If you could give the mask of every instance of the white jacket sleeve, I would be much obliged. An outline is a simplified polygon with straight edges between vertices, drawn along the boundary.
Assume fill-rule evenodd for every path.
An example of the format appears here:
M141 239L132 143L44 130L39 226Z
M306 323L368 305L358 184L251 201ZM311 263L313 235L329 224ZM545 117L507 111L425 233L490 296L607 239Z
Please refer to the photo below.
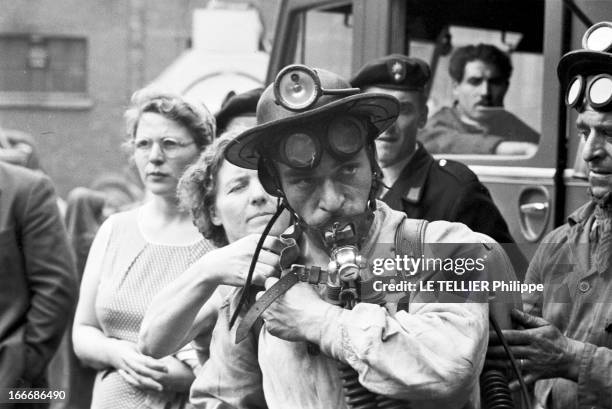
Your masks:
M352 310L344 310L331 322L327 322L323 331L320 346L322 351L349 364L358 372L360 383L370 390L384 395L416 401L435 399L439 400L469 398L465 392L473 388L482 369L488 340L488 305L480 303L466 303L458 304L442 303L410 304L411 312L400 311L393 318L385 308L372 304L361 303Z
M430 293L421 295L410 293L409 311L400 311L393 315L385 308L374 304L360 303L352 310L343 310L324 323L321 332L320 347L323 352L349 364L358 372L361 384L372 391L386 396L418 402L436 401L438 405L445 401L444 407L461 407L478 393L478 381L484 362L488 340L488 315L487 292L472 294L464 302L451 296L451 302L422 302L434 298ZM465 226L457 223L433 222L428 225L425 238L427 243L436 243L431 245L426 245L425 256L448 258L485 258L490 249L481 243L481 239ZM455 278L459 281L484 280L487 272L457 275L452 271L426 273L420 276L421 280L447 280ZM494 267L485 263L485 270Z

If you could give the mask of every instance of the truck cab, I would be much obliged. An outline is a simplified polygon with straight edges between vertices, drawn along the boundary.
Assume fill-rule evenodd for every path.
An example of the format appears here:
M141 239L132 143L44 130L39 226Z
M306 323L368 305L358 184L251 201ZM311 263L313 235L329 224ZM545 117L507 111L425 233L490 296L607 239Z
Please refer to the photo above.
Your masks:
M282 0L280 5L273 48L266 82L272 82L277 72L286 64L301 63L331 70L349 78L366 62L393 52L419 57L431 65L432 79L428 92L430 115L439 108L451 104L451 82L448 72L449 56L455 48L469 44L492 43L510 54L514 68L504 106L541 135L537 150L534 155L435 154L438 159L452 159L468 165L488 188L507 222L513 236L527 257L531 258L538 243L547 232L564 223L568 215L588 200L586 167L580 153L580 143L575 127L576 114L568 110L564 103L564 92L557 78L557 64L564 53L581 47L581 38L591 21L612 20L612 3L604 0L468 0L459 2L450 0Z

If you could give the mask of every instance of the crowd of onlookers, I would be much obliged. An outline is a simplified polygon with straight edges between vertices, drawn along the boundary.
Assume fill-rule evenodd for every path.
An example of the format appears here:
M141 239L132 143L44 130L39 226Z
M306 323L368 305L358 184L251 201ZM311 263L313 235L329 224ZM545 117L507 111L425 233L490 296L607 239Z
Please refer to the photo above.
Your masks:
M44 159L29 134L0 129L0 388L49 388L66 390L67 399L53 403L53 408L244 408L343 407L349 389L340 381L355 371L354 383L385 399L412 401L419 407L479 407L478 375L483 369L519 367L532 397L543 407L612 407L611 311L607 303L611 249L612 142L608 137L609 107L594 102L587 90L578 105L578 127L586 142L583 156L591 168L590 201L547 237L530 264L516 247L507 247L506 272L527 273L525 281L550 284L543 293L526 295L523 308L510 311L515 328L503 332L516 359L510 359L498 333L488 335L488 301L435 303L408 294L409 306L363 302L343 310L312 289L324 284L310 269L305 283L291 284L260 311L265 329L254 324L241 344L233 341L249 306L260 305L254 288L269 290L292 264L327 266L332 254L325 235L317 236L331 221L356 223L356 246L362 252L398 238L404 218L425 220L419 231L425 243L441 242L457 244L450 257L489 254L494 243L514 243L507 225L486 187L468 167L456 161L435 159L431 153L531 155L536 151L540 135L503 107L513 68L509 56L493 46L481 44L457 49L450 60L454 104L429 115L426 90L432 74L427 63L398 53L368 62L348 81L328 71L299 66L267 88L230 96L215 116L199 101L146 88L135 93L126 112L127 147L143 184L118 175L103 176L87 187L76 187L63 201L56 196L51 179L40 169ZM607 51L585 51L581 60L563 58L559 75L564 86L577 75L588 81L597 74L612 75L612 55ZM319 92L311 102L298 105L311 77ZM47 407L42 402L15 407ZM468 243L490 243L477 248ZM502 263L492 255L489 263Z

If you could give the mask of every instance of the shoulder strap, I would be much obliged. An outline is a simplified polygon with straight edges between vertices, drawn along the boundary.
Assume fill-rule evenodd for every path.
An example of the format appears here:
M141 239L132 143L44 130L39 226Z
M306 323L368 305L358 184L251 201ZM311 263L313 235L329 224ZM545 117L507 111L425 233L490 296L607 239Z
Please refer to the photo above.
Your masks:
M422 257L424 249L423 245L425 236L425 232L428 221L420 219L404 218L398 227L395 237L395 251L396 255L414 257Z
M420 257L423 255L424 249L423 242L424 244L425 233L428 221L421 219L404 218L396 230L395 241L395 255L402 257L405 255L411 258ZM409 294L407 294L397 303L397 310L409 311Z
M111 274L115 277L121 277L116 280L117 285L122 282L131 266L145 248L147 244L139 229L137 221L137 211L136 209L125 212L121 212L111 216L107 221L112 227L102 266L102 270L103 274ZM129 242L129 246L124 244Z

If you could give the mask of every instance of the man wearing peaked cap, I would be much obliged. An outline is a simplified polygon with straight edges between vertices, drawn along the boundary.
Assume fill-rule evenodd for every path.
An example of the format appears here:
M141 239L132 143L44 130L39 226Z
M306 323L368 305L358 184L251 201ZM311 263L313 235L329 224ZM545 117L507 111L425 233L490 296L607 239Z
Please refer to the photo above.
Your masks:
M585 141L582 154L589 167L589 191L591 200L572 213L567 222L544 237L530 264L525 282L543 284L544 291L523 294L524 313L515 312L514 320L525 330L504 331L504 335L520 364L527 383L535 383L535 396L539 405L548 409L612 408L612 288L612 138L612 22L600 22L589 28L583 36L583 49L567 53L560 60L557 71L565 96L566 105L577 112L578 136ZM510 364L503 357L503 346L493 337L488 359L504 368Z
M501 243L514 243L506 223L486 188L468 167L458 162L449 160L435 160L417 139L417 133L425 124L428 112L426 101L425 89L430 78L429 66L420 59L398 54L393 54L371 61L362 67L351 81L352 85L360 88L364 91L391 95L401 102L397 121L381 134L376 140L378 163L382 169L384 186L378 197L392 208L406 213L408 217L429 220L442 220L464 223L473 230L486 234ZM517 271L525 271L527 261L515 246L506 246Z
M400 107L396 97L382 93L364 93L330 71L293 64L280 71L274 82L264 91L257 108L257 125L232 139L225 158L236 166L257 170L262 186L292 212L296 223L281 237L287 246L281 254L282 277L268 277L253 307L241 308L241 291L234 292L221 307L210 347L210 358L192 386L191 401L198 407L267 408L271 409L354 408L356 402L378 407L475 408L479 402L478 381L486 349L488 306L485 293L476 293L474 302L437 303L422 293L393 293L370 286L375 279L373 257L396 258L396 237L405 238L405 226L413 226L425 243L446 242L444 258L482 258L490 270L511 269L502 250L503 264L498 264L491 248L481 244L482 235L459 223L413 221L376 199L380 170L375 159L375 139L395 122ZM263 328L253 325L260 313L265 323ZM437 271L424 273L423 277L439 277ZM435 249L427 249L433 257L440 256ZM464 277L474 279L474 271ZM233 327L231 317L239 317Z

